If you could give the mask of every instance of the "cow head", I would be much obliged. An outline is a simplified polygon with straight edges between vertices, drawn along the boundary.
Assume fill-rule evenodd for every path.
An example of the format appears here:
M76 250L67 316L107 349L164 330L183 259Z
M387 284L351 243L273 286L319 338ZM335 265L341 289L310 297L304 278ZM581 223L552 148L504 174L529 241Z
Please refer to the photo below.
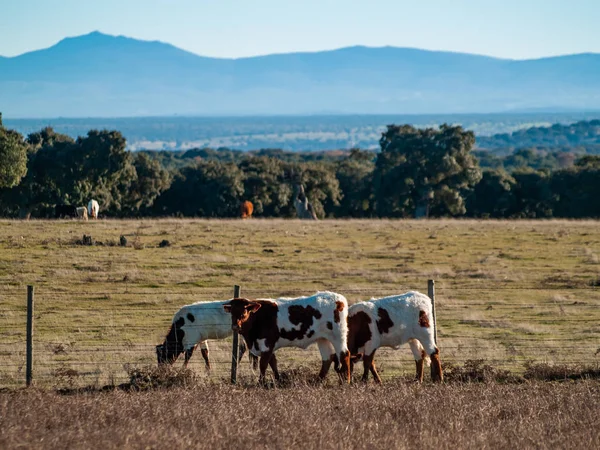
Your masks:
M232 318L232 330L237 331L241 331L243 324L248 321L253 313L260 309L261 305L260 303L241 298L236 298L223 305L225 311L231 314Z
M184 350L183 340L185 333L182 327L185 322L181 316L178 320L173 322L169 331L162 344L157 345L156 348L157 360L159 365L164 364L173 364Z

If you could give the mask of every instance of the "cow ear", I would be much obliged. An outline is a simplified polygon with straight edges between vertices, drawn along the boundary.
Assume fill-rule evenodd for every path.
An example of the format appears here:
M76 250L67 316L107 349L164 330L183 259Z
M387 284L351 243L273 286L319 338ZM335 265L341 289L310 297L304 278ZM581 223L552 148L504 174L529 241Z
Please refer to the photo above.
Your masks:
M246 309L251 313L256 312L259 308L260 310L261 305L260 303L253 302L246 306Z
M224 304L223 306L224 310L228 313L231 313L231 305L229 304Z

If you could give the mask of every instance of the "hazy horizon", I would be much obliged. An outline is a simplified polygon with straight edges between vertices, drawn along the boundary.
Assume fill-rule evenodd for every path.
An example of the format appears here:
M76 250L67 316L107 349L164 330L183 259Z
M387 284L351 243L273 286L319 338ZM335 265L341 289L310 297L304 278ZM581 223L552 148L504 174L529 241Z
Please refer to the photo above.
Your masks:
M126 2L111 0L93 4L76 0L25 0L4 5L0 28L10 38L0 41L0 56L9 57L50 47L65 38L83 35L95 31L138 39L164 42L201 56L224 58L239 58L284 53L313 52L360 45L370 47L406 47L426 50L468 53L506 59L534 59L578 53L600 53L600 31L593 20L600 15L600 3L593 0L574 0L568 3L557 0L530 0L525 4L518 0L499 2L480 1L476 5L466 0L457 0L449 8L440 0L418 5L402 1L380 0L367 3L358 0L332 1L307 0L301 4L282 4L273 0L259 0L251 4L230 0L208 4L191 0L181 0L177 2L132 0Z

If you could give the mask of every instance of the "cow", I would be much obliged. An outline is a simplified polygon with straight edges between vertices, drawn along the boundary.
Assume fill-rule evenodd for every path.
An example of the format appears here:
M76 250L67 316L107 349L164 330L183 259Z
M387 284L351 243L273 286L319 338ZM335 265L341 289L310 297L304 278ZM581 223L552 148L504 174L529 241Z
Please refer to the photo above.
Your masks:
M377 383L382 383L375 366L374 356L377 349L381 347L391 347L395 349L408 342L416 362L416 379L420 384L423 380L423 369L425 360L431 367L431 377L434 382L443 382L443 374L439 354L439 350L435 343L433 325L431 298L419 292L411 291L404 294L391 296L353 304L349 309L348 318L348 348L351 354L350 369L352 373L355 361L363 360L364 370L362 381L367 382L369 370Z
M84 205L84 207L76 207L77 217L86 221L88 220L88 216L87 209Z
M93 199L89 201L88 206L88 213L89 217L93 219L97 219L98 217L99 209L99 205L97 201Z
M250 218L252 217L253 209L253 203L247 200L242 203L240 208L241 210L241 218L243 219Z
M78 217L77 211L76 207L72 205L62 204L58 204L56 205L55 206L55 218L59 218L68 217L74 218Z
M198 342L201 346L201 353L204 359L207 372L211 369L207 339L225 339L233 334L228 315L222 307L227 301L209 301L207 302L199 302L183 306L174 314L171 326L162 344L156 346L157 361L159 365L168 364L173 365L181 353L185 353L184 365L186 368ZM241 360L246 350L246 346L242 341L240 345L239 360ZM249 355L254 368L256 369L259 360L253 355Z
M264 383L267 366L272 368L275 380L280 379L274 352L281 347L298 347L304 349L316 342L322 357L321 369L318 376L322 381L326 376L333 361L342 381L350 382L350 356L346 343L348 327L347 320L348 307L346 297L332 292L318 292L311 296L293 298L263 299L251 300L244 298L236 298L223 305L224 310L231 314L231 328L243 336L251 353L260 357L260 375L259 382Z

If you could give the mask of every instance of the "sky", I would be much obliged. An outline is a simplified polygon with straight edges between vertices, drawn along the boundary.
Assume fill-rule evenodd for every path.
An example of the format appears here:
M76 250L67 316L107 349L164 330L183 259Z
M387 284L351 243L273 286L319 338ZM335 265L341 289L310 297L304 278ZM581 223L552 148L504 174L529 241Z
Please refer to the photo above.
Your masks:
M81 35L94 31L146 40L159 40L203 56L224 57L242 57L275 53L325 50L355 45L412 47L473 53L505 58L525 59L574 53L592 52L600 53L600 0L309 0L4 0L0 0L0 56L12 56L51 46L66 37Z

